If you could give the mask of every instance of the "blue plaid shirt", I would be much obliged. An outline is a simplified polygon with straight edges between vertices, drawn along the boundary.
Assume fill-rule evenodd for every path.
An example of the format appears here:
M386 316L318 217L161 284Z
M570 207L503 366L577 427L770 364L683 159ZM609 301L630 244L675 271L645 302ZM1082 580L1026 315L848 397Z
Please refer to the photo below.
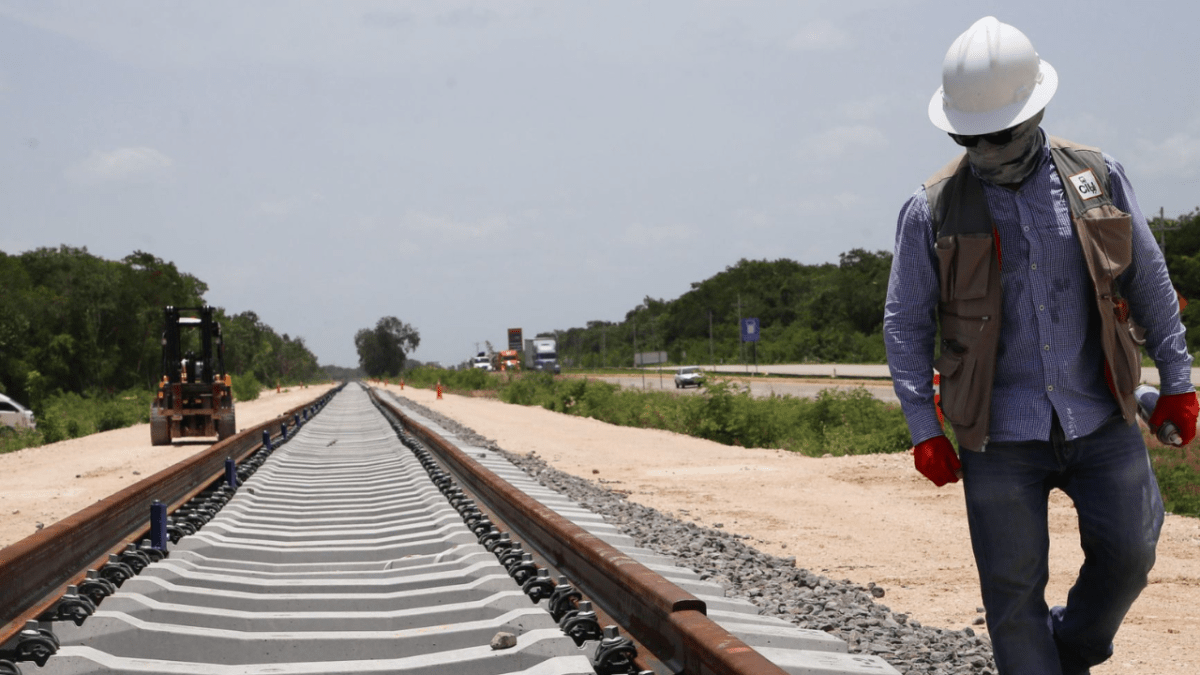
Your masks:
M1097 316L1090 277L1071 223L1069 205L1046 143L1038 167L1016 192L982 181L987 202L1001 241L1003 302L996 374L991 399L990 442L1045 440L1050 436L1052 410L1056 411L1068 440L1091 434L1118 409L1104 379ZM914 445L942 433L933 403L932 378L940 282L928 201L921 186L900 211L884 319L884 336L894 387L906 416ZM1114 206L1132 215L1133 233L1132 265L1119 279L1122 295L1129 300L1134 320L1146 329L1146 351L1159 367L1162 394L1191 392L1190 365L1177 300L1162 257L1120 164L1104 155L1111 177Z

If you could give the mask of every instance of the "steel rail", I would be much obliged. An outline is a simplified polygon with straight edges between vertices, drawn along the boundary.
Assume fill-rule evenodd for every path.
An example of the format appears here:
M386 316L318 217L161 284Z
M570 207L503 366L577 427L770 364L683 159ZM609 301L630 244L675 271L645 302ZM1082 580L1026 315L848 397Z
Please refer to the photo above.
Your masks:
M694 675L785 675L785 671L707 617L705 602L531 498L432 431L405 415L397 406L370 391L373 398L399 419L406 429L433 450L491 510L499 514L514 531L552 565L570 577L573 583L673 672Z
M148 528L150 505L158 500L172 510L198 494L223 475L225 459L240 461L262 446L262 433L278 427L281 421L291 424L292 418L334 392L327 393L292 409L281 416L254 426L213 445L208 449L154 474L47 527L0 550L0 646L5 645L19 633L27 621L35 619L52 608L70 585L82 582L87 570L102 567L110 553L118 553L129 543L139 541Z

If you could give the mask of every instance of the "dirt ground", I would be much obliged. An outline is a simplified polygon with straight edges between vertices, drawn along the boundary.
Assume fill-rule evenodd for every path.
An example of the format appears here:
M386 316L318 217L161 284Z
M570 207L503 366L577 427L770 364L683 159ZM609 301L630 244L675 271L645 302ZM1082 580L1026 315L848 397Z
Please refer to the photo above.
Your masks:
M879 584L886 589L885 604L928 625L956 629L972 625L981 603L967 528L961 483L937 488L914 470L910 454L812 458L776 450L734 448L665 431L626 428L489 399L448 395L437 401L432 391L386 387L464 423L511 452L535 453L558 469L629 494L630 499L687 520L753 537L756 548L777 555L796 556L797 565L839 580ZM1114 658L1093 670L1094 675L1194 675L1200 671L1200 519L1167 515L1149 585L1130 612L1116 640ZM1051 501L1051 581L1047 594L1049 603L1062 605L1082 561L1074 512L1069 499L1056 490Z
M972 624L980 604L960 485L936 488L913 469L908 454L814 459L779 451L734 448L663 431L624 428L486 399L448 395L437 401L432 391L391 386L387 389L455 418L513 452L536 453L559 469L629 494L630 499L688 520L753 537L755 546L772 554L796 556L798 565L833 578L881 584L888 594L881 602L928 625L959 629ZM0 456L0 546L5 546L93 502L205 448L205 444L177 444L168 448L150 446L147 425ZM1117 638L1114 659L1092 671L1097 675L1193 675L1200 670L1200 520L1168 515L1149 587L1135 604ZM1051 504L1052 564L1048 601L1061 604L1082 560L1070 501L1056 492ZM238 404L238 423L248 427L320 395L326 388L313 386Z

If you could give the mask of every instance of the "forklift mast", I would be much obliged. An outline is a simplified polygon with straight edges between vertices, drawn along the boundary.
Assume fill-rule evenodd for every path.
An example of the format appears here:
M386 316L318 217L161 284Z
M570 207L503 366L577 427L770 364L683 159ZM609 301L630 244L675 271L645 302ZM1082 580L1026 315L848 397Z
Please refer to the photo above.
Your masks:
M182 383L187 374L186 382L209 384L225 374L221 325L213 320L214 309L210 306L188 308L167 306L164 310L164 329L162 339L162 360L161 371L169 383ZM183 328L198 327L201 352L197 355L183 353ZM183 316L181 312L196 312L198 316Z

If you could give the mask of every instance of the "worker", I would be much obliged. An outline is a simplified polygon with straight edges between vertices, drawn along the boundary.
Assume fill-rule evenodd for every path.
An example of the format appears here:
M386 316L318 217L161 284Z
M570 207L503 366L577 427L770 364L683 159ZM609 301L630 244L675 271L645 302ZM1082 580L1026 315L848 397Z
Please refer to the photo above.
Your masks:
M1039 57L1028 37L1012 26L986 16L953 41L943 63L942 83L927 109L932 123L966 151L918 188L900 212L884 317L885 344L895 388L909 425L917 470L939 487L962 479L969 527L996 664L1002 675L1078 675L1111 656L1116 629L1147 581L1164 515L1161 497L1138 425L1133 390L1140 381L1140 340L1158 368L1162 393L1150 424L1175 423L1185 444L1195 436L1197 407L1177 296L1122 166L1101 151L1045 135L1039 124L1059 82L1055 69ZM1057 487L1074 502L1085 561L1063 607L1048 608L1044 592L1048 578L1048 494ZM931 381L934 368L940 373L941 407L958 443L957 455L939 423Z

